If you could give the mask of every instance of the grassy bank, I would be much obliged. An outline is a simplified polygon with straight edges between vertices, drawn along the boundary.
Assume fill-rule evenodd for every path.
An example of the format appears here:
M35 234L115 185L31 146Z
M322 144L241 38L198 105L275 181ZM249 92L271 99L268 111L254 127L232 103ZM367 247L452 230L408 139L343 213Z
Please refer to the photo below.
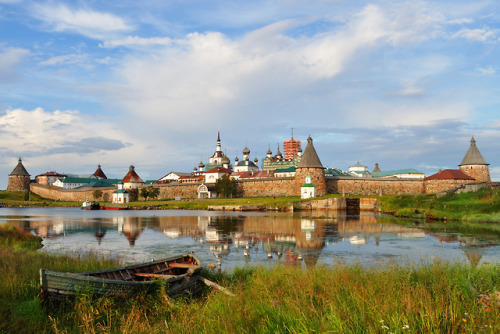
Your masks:
M195 199L169 200L159 200L137 201L127 204L131 207L153 207L159 209L179 209L206 210L210 206L264 206L270 208L274 208L279 210L288 208L298 202L303 201L299 196L290 196L288 197L258 197L236 198Z
M60 201L56 201L44 198L34 193L30 192L20 192L4 191L0 191L0 200L4 207L74 207L82 205L78 202Z
M140 296L124 301L101 298L93 299L83 296L76 301L49 312L40 303L38 285L38 270L42 266L61 271L80 271L116 266L112 261L93 256L84 259L50 255L36 251L39 247L39 238L18 232L13 228L2 225L0 229L0 270L10 280L0 279L0 332L75 333L181 333L194 332L217 333L305 332L380 333L425 333L429 332L440 333L475 332L494 333L500 330L500 309L496 304L500 283L500 266L486 265L476 268L468 266L436 262L432 265L415 268L402 265L369 269L354 265L339 265L333 268L319 267L309 270L284 266L269 270L261 268L242 268L230 273L217 274L206 272L211 278L236 293L237 297L230 297L219 292L207 290L199 297L189 300L176 300L172 304L159 296Z
M425 218L447 220L458 220L468 222L500 222L500 189L490 189L484 188L476 192L472 192L460 194L449 194L439 198L435 195L410 195L384 196L380 198L382 211L394 213L395 216L418 218Z

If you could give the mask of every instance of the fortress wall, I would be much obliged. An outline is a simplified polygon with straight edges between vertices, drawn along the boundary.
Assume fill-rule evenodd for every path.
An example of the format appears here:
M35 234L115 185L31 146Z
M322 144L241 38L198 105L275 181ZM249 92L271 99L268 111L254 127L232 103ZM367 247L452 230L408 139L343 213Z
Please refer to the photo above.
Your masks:
M171 199L176 197L187 198L197 198L198 194L197 195L197 190L200 184L160 184L153 187L161 189L159 194L158 199Z
M427 180L426 182L425 180L426 193L439 193L437 192L453 189L460 187L466 184L473 183L476 181L468 180Z
M425 192L424 180L412 179L382 179L360 178L351 177L353 178L326 178L327 193L341 193L357 195L380 195L381 192L384 195L407 194L421 194Z
M272 178L256 180L237 180L238 187L242 192L242 197L250 197L273 196L295 196L295 178L291 177L284 177L282 178Z
M77 201L94 200L93 191L100 190L104 193L100 200L107 201L111 201L113 192L117 189L114 187L87 188L77 189L63 189L58 187L43 185L32 183L30 186L30 191L45 198L54 200L67 201Z

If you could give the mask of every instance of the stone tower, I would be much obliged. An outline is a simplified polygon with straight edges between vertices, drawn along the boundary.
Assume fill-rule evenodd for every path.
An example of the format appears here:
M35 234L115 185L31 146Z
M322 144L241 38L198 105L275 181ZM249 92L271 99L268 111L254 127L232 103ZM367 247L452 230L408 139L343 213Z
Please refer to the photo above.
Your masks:
M470 146L464 158L459 166L461 171L470 176L474 178L479 182L491 182L489 170L489 164L485 161L483 157L477 148L475 139L472 137L470 142Z
M30 175L25 168L22 163L21 157L20 157L17 165L14 169L9 176L7 191L29 191L30 181Z
M326 194L326 182L324 174L324 169L313 145L313 139L309 136L307 140L307 145L304 151L300 162L296 168L295 181L295 187L294 191L295 195L300 196L301 192L300 186L301 187L306 177L310 174L311 181L316 187L316 196L322 196Z

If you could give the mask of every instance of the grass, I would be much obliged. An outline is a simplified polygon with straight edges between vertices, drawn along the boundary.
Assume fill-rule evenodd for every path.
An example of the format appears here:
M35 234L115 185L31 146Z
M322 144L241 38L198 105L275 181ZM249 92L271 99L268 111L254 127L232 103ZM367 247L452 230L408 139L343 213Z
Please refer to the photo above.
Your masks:
M472 192L460 194L449 194L439 198L435 195L408 195L384 196L380 198L382 211L387 212L392 212L397 216L417 218L427 218L445 220L457 220L469 222L500 222L500 189L493 189L483 188L476 192Z
M79 202L63 201L56 201L44 198L34 193L5 191L0 191L0 202L2 202L4 207L72 207L79 206L82 204Z
M494 333L500 331L500 308L494 302L500 289L500 265L484 265L477 268L464 265L441 262L415 267L395 263L391 266L366 268L358 265L339 264L333 268L321 267L307 270L290 266L278 266L270 270L257 267L239 268L230 273L204 272L206 276L236 293L237 297L230 297L217 291L206 290L203 295L193 299L169 302L157 295L142 295L126 300L81 296L76 302L64 304L49 312L40 303L38 285L38 269L42 266L61 271L83 271L115 266L116 262L93 255L77 259L65 256L57 256L38 252L39 239L10 227L0 226L0 269L6 279L0 280L0 332L15 333L189 333L195 332L212 333L306 333L321 332L360 333L463 333L468 332Z

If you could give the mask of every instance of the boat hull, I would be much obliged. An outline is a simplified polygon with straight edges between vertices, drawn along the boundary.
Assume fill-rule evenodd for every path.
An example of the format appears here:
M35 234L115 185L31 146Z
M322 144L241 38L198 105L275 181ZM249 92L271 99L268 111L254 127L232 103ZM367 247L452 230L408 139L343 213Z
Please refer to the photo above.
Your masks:
M130 208L126 207L121 207L107 206L103 206L102 210L127 210Z
M169 297L189 296L200 291L202 284L199 280L199 274L201 270L201 261L192 253L191 253L146 263L98 271L75 273L58 272L40 268L40 282L44 301L52 301L61 300L83 294L102 296L129 297L140 292L153 293L163 289Z

